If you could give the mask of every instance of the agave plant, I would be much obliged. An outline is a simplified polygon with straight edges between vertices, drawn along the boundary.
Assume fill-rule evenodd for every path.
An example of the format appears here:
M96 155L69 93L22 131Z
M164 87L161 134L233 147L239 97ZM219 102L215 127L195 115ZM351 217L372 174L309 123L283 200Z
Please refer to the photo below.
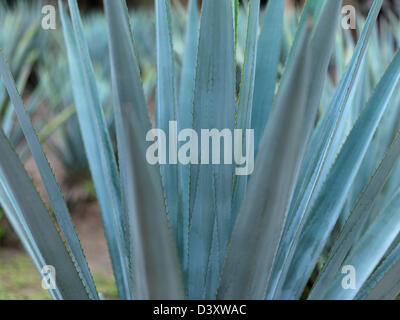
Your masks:
M54 115L53 123L58 123L59 127L51 126L57 130L62 142L51 143L52 148L71 176L78 177L85 177L88 170L88 165L77 118L73 111L75 110L70 82L65 84L65 79L59 75L68 74L68 58L64 46L63 34L57 30L51 33L50 45L51 49L44 61L39 65L40 85L47 88L45 102ZM85 17L84 32L93 66L97 86L101 103L104 107L105 118L109 128L113 145L115 145L115 132L110 93L111 93L109 53L107 38L103 36L107 31L107 23L103 14L96 12ZM150 102L153 98L155 90L156 75L155 62L156 56L155 44L153 40L155 35L154 14L148 10L138 10L129 14L135 18L133 20L136 38L136 50L140 58L139 65L142 74L143 84L146 101ZM177 34L180 39L180 26L184 20L181 13L177 18L179 30Z
M146 138L151 127L143 90L130 19L124 0L103 0L108 27L108 41L118 161L115 156L103 110L76 0L69 0L71 22L60 1L60 11L78 120L103 219L103 223L120 298L125 299L351 299L394 299L400 291L400 250L399 243L400 221L400 173L399 96L400 60L391 31L377 35L375 25L383 0L375 0L354 48L349 33L337 33L342 0L307 0L294 33L293 22L284 23L284 1L269 1L260 27L260 0L251 0L246 8L248 15L242 66L236 58L240 45L239 1L202 0L200 28L196 0L189 1L184 52L181 74L177 76L170 2L166 0L155 0L157 81L155 127L169 132L169 121L177 121L179 129L254 130L255 142L243 141L243 149L256 150L255 170L250 177L234 175L239 164L201 165L196 163L151 165L146 158L146 150L151 144ZM49 264L57 270L56 287L50 291L55 299L99 299L98 293L65 203L4 59L0 55L0 71L50 200L50 206L65 242L61 238L46 208L3 131L0 135L0 198L3 208L40 272ZM343 271L346 266L355 269L357 281L351 288L342 287ZM236 89L236 67L242 68L239 93ZM329 68L332 61L336 63L336 81ZM282 73L278 75L282 57L286 57ZM281 55L281 43L288 50ZM350 51L350 61L342 53ZM333 59L333 47L339 45Z
M0 5L1 26L0 45L4 50L3 52L5 56L10 58L10 67L17 80L17 87L22 94L26 92L26 86L34 65L39 59L41 49L44 44L44 38L40 36L40 20L34 17L34 12L39 7L26 5L26 3L20 3L17 7L11 10L4 4ZM9 100L3 85L0 91L0 104L1 126L6 133L10 136L14 144L20 142L20 136L13 117L13 108ZM29 108L30 112L34 113L34 108Z

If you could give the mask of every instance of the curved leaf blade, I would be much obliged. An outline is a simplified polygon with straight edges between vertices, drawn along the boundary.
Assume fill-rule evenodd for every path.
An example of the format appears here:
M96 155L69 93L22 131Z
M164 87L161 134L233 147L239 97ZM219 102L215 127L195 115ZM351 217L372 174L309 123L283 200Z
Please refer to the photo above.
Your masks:
M46 208L26 171L17 155L13 149L3 131L0 129L0 148L2 152L0 159L0 181L2 194L7 198L8 206L12 206L12 210L4 210L16 227L19 234L23 236L23 242L28 245L27 250L31 255L40 273L42 273L43 267L48 266L54 266L56 273L56 289L50 291L52 295L55 299L68 299L72 300L87 299L92 298L91 294L85 286L84 282L76 268L69 252L65 246Z
M208 164L196 165L192 164L190 170L190 212L188 298L210 298L215 296L218 278L229 239L231 226L231 207L233 180L233 164L218 165ZM203 129L229 129L233 132L235 121L235 78L234 37L232 7L232 1L225 1L205 0L202 4L202 9L198 51L195 92L193 110L193 128L198 134ZM216 238L213 245L216 252L211 256L211 251L214 233Z
M14 80L1 53L0 55L0 72L8 92L29 147L31 151L36 163L45 188L50 200L51 206L56 216L61 229L65 238L66 243L71 253L74 262L93 299L98 299L98 294L78 237L76 232L66 204L45 154L41 146L35 130L31 122L22 100L16 88Z
M400 245L398 245L380 265L357 295L355 299L376 300L384 300L395 299L400 292L400 280L399 276L400 272Z
M344 290L341 284L343 277L341 273L338 274L324 298L327 299L336 299L345 300L354 299L357 293L378 264L400 231L400 215L399 211L400 203L400 192L398 192L387 206L370 227L346 259L343 264L353 266L356 272L356 278L355 289Z
M247 129L251 129L251 119L253 100L255 89L255 83L257 55L257 39L259 22L260 8L260 0L254 0L249 3L249 9L245 57L241 82L238 107L236 128L242 130L242 136L246 131ZM240 176L236 175L234 178L234 185L232 201L232 216L231 223L233 227L241 203L245 193L248 179L248 175ZM246 153L252 153L254 146L249 146L250 141L243 141L241 151L246 150Z
M72 20L71 24L60 1L59 6L68 56L71 79L73 84L73 94L82 136L91 172L99 202L102 215L104 228L119 293L121 299L127 299L129 295L129 268L127 258L127 250L123 242L124 237L122 231L122 208L119 176L113 149L111 144L110 137L99 98L87 45L83 36L83 29L78 7L76 0L69 0L69 4Z
M366 152L394 90L400 78L400 53L397 53L364 110L350 132L316 200L299 238L298 244L294 253L292 262L287 273L287 277L283 286L281 298L295 298L300 295L312 271L332 229L336 222L342 209L348 193L359 169Z
M400 156L400 135L399 133L387 153L360 196L354 208L345 223L334 245L330 251L328 258L313 287L308 299L321 299L325 294L339 269L347 254L350 250L353 244L353 240L359 233L369 215L368 214L377 198L382 190Z
M314 145L312 141L309 145L311 135L313 131L318 109L320 105L322 95L335 40L342 1L318 1L321 3L315 10L313 14L319 18L314 24L310 42L311 50L313 57L313 61L310 67L310 72L313 76L307 89L307 107L304 120L302 147L303 152L306 153L307 149ZM272 296L277 285L281 271L287 255L288 245L293 238L292 230L287 230L288 226L294 226L289 223L293 220L293 216L289 210L288 219L285 223L284 235L278 251L271 280L268 286L267 294L267 298ZM296 188L292 202L296 200ZM301 179L301 173L302 163L300 166L300 175L299 179Z
M161 179L158 167L154 167L147 163L145 156L147 147L146 134L150 127L148 118L146 119L146 107L132 37L129 26L129 19L124 1L106 0L104 2L108 24L109 33L114 105L119 152L121 178L126 223L125 228L129 235L129 242L133 276L131 285L137 299L184 299L183 286L175 244L170 233L161 185Z
M185 129L192 128L193 124L193 103L195 86L195 82L197 59L198 37L198 12L196 0L190 0L188 6L188 18L187 23L183 66L182 66L179 108L177 116L179 132ZM179 173L179 180L178 184L181 203L183 223L183 267L187 275L189 248L189 204L190 182L190 164L186 165L179 163L178 167ZM181 147L185 143L177 141Z
M261 144L253 175L249 182L247 192L234 227L229 248L225 262L217 297L221 299L263 299L266 293L267 283L271 273L272 264L282 231L287 212L287 208L293 191L293 185L296 179L298 163L301 152L299 148L303 126L303 119L306 107L306 90L310 81L309 66L309 28L303 30L301 40L296 49L294 62L285 79L281 84L276 102L267 124L267 129Z
M156 92L157 96L156 103L156 128L163 130L166 136L175 138L167 140L167 157L170 163L166 164L161 164L160 168L164 193L166 198L167 210L173 232L181 260L183 261L184 250L183 247L183 215L179 190L178 171L177 159L178 155L178 146L176 126L170 126L171 121L177 121L177 105L174 52L172 34L170 0L165 0L161 1L155 0L156 24L157 64L157 87Z
M260 36L258 42L257 56L254 90L254 97L252 105L251 118L251 127L255 133L255 154L257 154L259 145L264 133L267 121L273 102L275 92L278 70L282 34L283 30L284 1L269 1L265 13ZM257 32L250 34L254 37Z

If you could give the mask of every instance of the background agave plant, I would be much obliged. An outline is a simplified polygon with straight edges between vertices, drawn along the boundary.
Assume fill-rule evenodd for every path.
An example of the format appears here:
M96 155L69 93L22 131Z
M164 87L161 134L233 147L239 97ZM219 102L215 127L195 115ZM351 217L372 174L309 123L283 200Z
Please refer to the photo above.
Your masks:
M22 95L25 93L28 80L34 65L40 59L43 47L45 44L45 39L40 36L40 20L35 16L35 12L39 7L26 5L26 3L20 3L16 9L9 13L6 6L2 4L0 9L2 28L3 31L0 40L0 44L4 51L4 55L11 58L9 62L11 70L15 76L18 88ZM0 110L2 117L1 125L6 134L9 134L14 144L18 144L21 137L17 129L13 120L13 109L3 85L0 91L0 101L1 105ZM29 110L31 114L35 113L36 109L33 104L34 99L29 101Z
M69 0L70 20L60 1L59 6L68 58L73 97L84 147L98 198L120 299L370 299L394 299L400 291L400 251L399 176L400 172L399 99L400 55L396 53L400 27L395 15L375 26L383 0L375 0L365 21L360 18L356 46L350 31L338 29L342 1L307 0L297 24L297 11L291 11L284 15L284 1L270 1L260 16L260 1L252 0L240 7L238 1L203 0L200 20L196 0L189 1L186 28L177 23L186 15L177 2L172 11L168 0L155 0L156 68L155 126L168 132L168 121L176 120L180 129L254 129L256 160L254 172L250 177L234 176L235 165L171 165L151 166L146 160L146 134L151 126L140 70L140 50L135 47L136 24L132 27L124 0L104 0L109 52L103 63L111 68L102 75L111 78L114 127L109 125L92 58L76 0ZM49 198L50 208L62 234L62 238L3 129L0 134L0 203L39 271L47 264L57 269L57 288L49 291L55 299L99 299L98 293L66 205L4 58L0 55L0 71L30 151L34 157ZM354 266L357 276L356 289L346 290L342 287L342 266ZM185 30L185 41L174 41L175 30ZM111 140L114 134L117 141L117 157Z

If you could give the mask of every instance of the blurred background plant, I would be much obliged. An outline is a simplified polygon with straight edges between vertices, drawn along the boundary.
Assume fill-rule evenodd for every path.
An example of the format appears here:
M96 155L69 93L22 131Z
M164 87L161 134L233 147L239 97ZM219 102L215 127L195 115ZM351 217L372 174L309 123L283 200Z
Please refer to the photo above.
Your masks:
M70 80L66 82L69 72L68 61L61 27L51 31L44 31L40 28L42 2L17 0L0 3L0 47L9 64L39 137L51 155L50 159L78 227L83 229L82 235L88 230L101 229L99 210L95 203L96 195L90 173L75 108ZM385 0L383 14L374 30L368 49L367 56L362 65L361 79L352 99L354 105L346 115L342 138L335 142L339 145L343 143L393 57L400 44L400 25L398 15L400 11L400 0ZM81 8L86 14L84 18L84 30L94 68L96 83L110 133L115 133L111 99L110 68L106 20L103 13L95 9L101 9L102 1L80 1ZM384 115L348 197L340 218L325 249L325 257L360 193L387 150L400 127L400 88L397 88ZM146 101L153 124L155 111L156 66L155 17L153 8L144 8L152 5L153 1L127 1L131 9L135 41ZM337 35L334 55L331 61L328 75L319 110L319 119L328 107L339 81L342 77L351 59L365 22L365 15L371 7L371 1L344 1L349 4L353 4L358 8L357 29L353 31L340 29ZM35 181L35 168L4 86L0 85L0 124L25 162L27 168ZM102 247L97 251L93 248L86 250L94 253L89 257L89 264L100 265L100 272L95 277L107 298L116 298L117 294L110 270L110 264L103 234L98 230L83 238L83 246L93 246L102 242ZM185 31L187 18L186 1L174 0L172 13L176 74L180 76L184 58ZM287 1L278 73L278 84L295 35L303 1ZM238 33L236 57L237 63L237 91L239 91L242 68L245 58L248 6L247 1L242 1L238 14ZM365 224L366 229L379 212L381 207L391 199L400 186L400 164L398 164L375 205L376 209ZM13 237L0 210L0 246L4 237ZM316 269L314 279L322 267L324 260L323 254ZM5 255L0 255L0 265L5 263ZM111 135L112 143L116 147L116 137ZM96 262L96 254L104 257ZM176 80L179 88L180 80L178 76ZM0 282L4 276L0 271ZM95 233L94 240L89 237Z

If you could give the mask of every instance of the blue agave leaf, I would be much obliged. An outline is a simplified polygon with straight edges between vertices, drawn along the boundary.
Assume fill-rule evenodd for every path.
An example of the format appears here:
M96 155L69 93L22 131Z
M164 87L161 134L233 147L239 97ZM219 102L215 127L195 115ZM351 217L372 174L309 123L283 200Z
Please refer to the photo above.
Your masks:
M299 297L312 271L332 229L337 221L349 191L364 158L370 143L400 77L400 52L395 57L376 89L373 95L354 126L344 144L315 202L301 234L290 266L287 273L287 277L282 288L282 293L277 297L286 298L294 298Z
M190 171L190 215L188 292L189 298L210 298L214 296L217 285L218 276L229 240L231 220L231 204L233 184L233 165L226 164L218 165L208 164L192 165ZM193 111L194 115L193 128L198 134L203 129L229 129L233 132L235 121L235 78L234 37L231 1L224 1L204 0L202 6L202 11L199 44L197 59L197 66L195 92ZM215 224L217 236L214 243L219 253L212 263L211 271L209 267L212 242ZM212 282L207 284L207 279L213 275L217 277Z
M238 44L238 40L239 32L238 28L239 10L239 0L231 0L232 4L233 14L233 22L234 34L235 52L235 58L236 56L237 48Z
M36 163L56 217L65 238L66 244L71 253L72 258L76 267L89 291L92 298L98 298L97 291L77 235L66 204L64 200L51 168L41 146L38 138L26 110L22 100L15 86L14 80L1 53L0 56L0 72L4 83L10 96L10 99L16 111L18 119Z
M301 143L307 98L306 94L310 79L309 38L310 28L305 28L298 45L295 50L294 61L280 87L275 105L267 123L267 129L261 144L254 171L248 185L247 192L236 221L224 267L217 297L221 299L264 299L274 257L283 228L288 206L296 179L301 152L299 147Z
M296 49L300 44L300 38L304 28L307 28L310 20L309 16L313 17L312 21L312 25L313 31L317 28L317 24L319 20L319 16L321 13L321 11L327 0L319 1L321 0L306 0L300 19L297 25L292 27L296 29L294 38L285 64L285 68L282 77L281 81L286 77L289 71L292 64L295 63L295 55Z
M33 65L36 60L37 54L33 53L28 56L28 57L23 68L22 69L18 78L16 82L16 87L19 92L23 93L27 84L28 78L31 73ZM12 107L12 103L11 101L6 104L6 109L4 117L2 120L2 127L4 131L7 136L13 137L16 130L14 128L14 108Z
M31 256L40 274L45 266L54 266L56 273L56 288L49 291L55 299L88 299L93 297L77 269L68 249L66 248L48 211L16 153L13 149L3 131L0 129L0 148L2 152L0 159L0 195L1 202L9 219L13 224Z
M400 156L400 135L398 135L389 149L389 150L360 196L354 208L345 223L334 245L330 251L328 258L315 283L309 296L309 299L321 299L328 289L330 284L334 278L346 256L352 247L355 238L360 231L368 217L368 213L371 209L373 204L378 197Z
M185 49L184 59L182 68L179 106L179 110L177 115L179 131L193 127L193 105L195 82L197 57L198 39L198 12L196 0L190 0L188 7L188 17L186 30ZM189 198L190 164L187 165L179 163L179 181L178 185L179 189L179 198L181 201L181 209L183 221L183 267L186 273L188 265L189 235ZM181 147L184 142L178 142Z
M339 13L342 1L326 1L320 10L319 19L314 25L314 30L312 34L310 43L313 60L310 71L313 76L309 85L306 89L307 93L307 108L305 112L305 117L303 121L303 131L302 135L303 139L301 142L302 158L308 146L309 139L313 129L318 109L321 99L326 77L335 39L338 22ZM286 252L287 241L291 240L291 233L284 230L283 242L280 246L276 261L267 292L267 298L271 295L274 290L278 279L278 275L281 271ZM293 217L289 212L289 220Z
M172 32L170 6L169 0L161 1L155 1L156 19L157 51L157 87L156 110L156 128L164 131L168 137L171 135L176 139L177 135L176 129L170 129L170 121L177 121L177 100L175 82L175 72L174 51L172 41ZM167 156L169 160L175 158L175 163L163 164L160 166L162 179L167 205L168 214L179 252L182 262L183 256L183 216L180 197L178 190L178 181L177 148L176 150L177 142L169 140Z
M66 15L61 2L59 2L60 11L68 57L74 97L82 136L102 214L104 228L119 293L121 299L127 299L130 293L128 280L129 270L126 247L123 242L124 238L122 224L122 210L120 184L116 162L108 130L99 98L86 42L83 37L82 24L80 18L77 4L75 0L71 0L69 3L74 30Z
M104 3L108 25L111 63L111 71L113 82L115 119L116 123L117 138L119 158L123 215L123 229L125 237L125 244L128 249L129 258L128 259L130 283L127 290L130 290L128 298L133 298L134 295L132 283L134 283L132 272L133 258L134 254L132 246L133 238L132 232L133 224L126 204L130 195L127 189L128 181L127 169L131 164L124 155L125 143L122 139L123 136L121 120L121 112L127 115L128 111L117 109L117 106L123 106L135 114L135 119L139 119L135 125L139 126L141 132L143 132L143 141L145 141L145 134L150 128L150 123L140 78L140 73L135 52L133 37L131 31L130 23L126 5L123 0L111 1L105 0Z
M146 159L146 148L149 144L146 140L146 135L150 126L134 48L126 6L123 0L105 0L104 4L108 21L114 104L122 187L124 191L124 209L126 217L126 231L129 236L129 246L133 277L130 284L137 299L183 299L184 295L183 284L176 247L170 232L161 184L161 178L158 166L151 166Z
M264 133L269 113L273 103L277 78L279 60L283 26L284 1L269 1L265 13L260 36L258 42L255 79L253 104L251 110L251 127L255 133L255 152L257 153L259 145Z
M391 252L384 260L377 269L371 276L357 295L355 299L376 300L387 300L391 299L393 300L397 297L400 292L400 276L399 278L400 270L400 245L397 245L397 247L391 251Z
M400 86L398 86L395 91L381 122L373 140L370 145L365 159L352 188L352 192L356 196L360 193L366 183L367 183L370 176L378 164L378 162L384 155L393 140L393 138L398 130L400 129L398 121L399 117L397 116L399 108L400 98L399 90ZM398 186L394 186L394 189L386 188L374 205L374 209L370 213L369 221L374 219L381 210L383 205L388 203L396 190ZM351 205L357 199L351 198L347 202L352 201Z
M359 76L360 68L366 50L367 44L373 25L376 20L382 4L382 0L376 0L372 9L362 35L359 41L352 60L335 93L330 105L323 115L317 127L314 132L309 146L305 156L289 213L288 220L285 226L284 236L279 250L276 270L280 270L280 288L285 280L291 260L295 252L296 244L301 233L312 205L324 181L328 171L331 167L337 152L335 148L342 137L341 127L343 114L349 104L351 90Z
M255 83L257 48L257 40L260 9L260 0L250 2L249 7L245 59L240 88L239 102L238 104L236 129L241 129L244 134L246 130L251 128L251 117L253 101L253 95L255 88ZM248 176L244 175L245 176L235 176L234 183L232 209L232 218L231 222L233 227L241 202L246 190ZM254 149L253 145L249 146L250 141L245 141L242 136L243 141L242 146L242 150L246 150L247 148L251 154Z
M354 267L356 274L355 289L343 289L342 284L343 275L339 272L325 296L326 299L336 299L345 300L354 299L357 293L376 267L400 231L400 215L398 209L400 205L400 193L399 191L360 240L343 263L343 265Z
M292 45L294 41L298 23L297 11L293 8L289 8L283 16L283 26L282 37L281 50L280 63L285 64L289 57L290 52Z

